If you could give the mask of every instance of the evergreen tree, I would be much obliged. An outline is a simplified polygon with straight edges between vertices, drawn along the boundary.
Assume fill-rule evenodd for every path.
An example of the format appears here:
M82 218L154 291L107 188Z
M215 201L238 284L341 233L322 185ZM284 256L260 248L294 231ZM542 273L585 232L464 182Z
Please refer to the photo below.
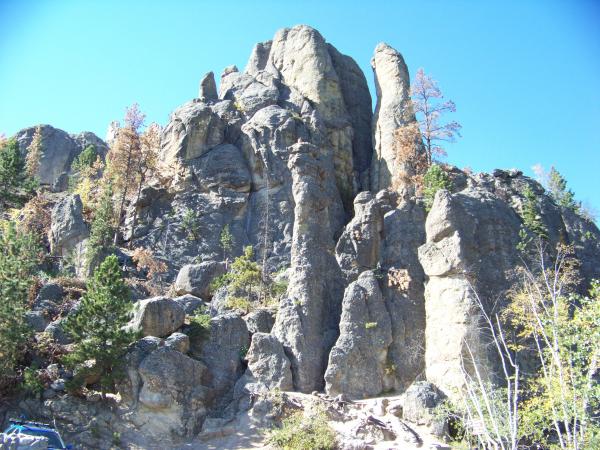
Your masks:
M123 360L128 348L138 338L138 333L125 328L132 313L133 305L129 298L129 292L122 276L122 271L114 254L106 258L95 272L89 284L87 293L82 297L79 307L74 314L68 316L65 325L65 330L73 337L75 344L74 351L65 357L65 361L69 367L76 369L75 384L81 384L87 370L97 371L101 373L101 388L104 393L114 389L115 382L123 376ZM93 368L82 366L83 362L94 360Z
M572 209L576 211L578 210L578 205L574 198L574 192L567 188L567 182L563 176L553 167L551 167L548 177L548 189L552 197L559 206Z
M523 192L524 198L521 215L523 220L524 227L530 232L543 239L547 239L548 235L548 232L542 220L538 205L538 200L535 194L531 188L528 185Z
M14 370L30 331L25 320L28 292L33 281L33 274L36 267L39 248L35 240L30 234L18 233L14 224L10 222L0 229L0 291L0 381L0 387L14 375Z
M112 185L108 182L104 187L90 229L90 235L86 249L86 256L87 264L90 269L99 262L98 258L104 254L108 253L113 247L113 237L115 228L114 223L114 213Z
M0 149L0 195L3 197L12 197L15 193L16 189L22 187L26 179L25 172L25 162L19 150L18 142L14 139L8 139Z
M451 189L452 183L447 174L438 164L432 164L423 177L423 193L426 211L429 211L433 203L436 192L441 189Z
M94 145L89 145L75 158L72 164L72 169L77 172L81 172L93 167L98 157L96 150Z

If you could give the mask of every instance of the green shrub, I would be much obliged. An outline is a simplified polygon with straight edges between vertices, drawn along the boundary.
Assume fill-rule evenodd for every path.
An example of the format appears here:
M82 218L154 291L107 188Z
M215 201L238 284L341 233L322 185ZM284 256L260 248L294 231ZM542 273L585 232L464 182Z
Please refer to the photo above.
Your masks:
M210 320L210 316L203 307L197 310L194 315L190 317L190 325L187 332L188 336L192 339L199 339L201 340L207 338L210 334L211 327Z
M186 232L188 240L197 240L199 237L199 218L198 213L188 207L183 213L181 225L182 229Z
M92 167L96 161L98 155L94 146L93 145L89 145L75 158L72 164L72 169L77 172L81 172L87 169Z
M332 450L336 448L336 435L334 431L327 423L327 418L324 412L320 411L313 415L307 417L299 410L283 420L281 428L272 430L267 441L272 445L282 450Z
M365 327L367 330L372 329L377 327L377 322L366 322L365 325Z
M246 313L258 306L268 307L277 305L279 298L287 291L287 283L275 281L273 274L264 273L260 264L253 260L254 253L251 245L244 248L244 254L236 258L231 264L228 272L222 276L216 278L211 284L211 289L213 292L223 286L227 286L227 307L234 309L238 309Z
M23 390L29 393L34 395L41 394L44 390L44 385L40 379L38 371L35 367L26 367L23 372L23 377L22 386Z
M452 186L452 183L448 175L440 165L432 164L423 177L423 196L426 210L429 211L432 205L436 194L438 190L443 189L451 190Z

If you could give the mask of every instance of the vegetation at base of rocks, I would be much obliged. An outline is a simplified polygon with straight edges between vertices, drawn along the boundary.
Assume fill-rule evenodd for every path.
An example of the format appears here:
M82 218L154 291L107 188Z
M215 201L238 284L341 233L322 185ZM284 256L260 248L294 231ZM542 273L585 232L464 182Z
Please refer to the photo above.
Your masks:
M17 226L19 231L33 236L37 241L48 247L48 235L51 224L51 217L48 197L41 193L39 193L27 202L19 212L18 222Z
M40 374L37 368L33 366L27 367L23 370L23 380L21 384L22 389L26 392L33 395L38 395L42 393L45 387L44 384L40 378Z
M206 311L205 307L200 307L189 319L189 326L186 332L191 339L198 339L202 340L208 338L210 334L211 329L210 316Z
M93 220L104 186L107 181L102 179L102 174L105 167L104 163L96 152L94 146L88 146L75 160L72 166L74 173L69 179L69 191L80 196L83 205L84 215L88 220Z
M284 450L332 450L336 448L336 434L332 428L327 424L327 416L322 410L318 410L309 415L305 415L302 411L297 411L282 420L281 427L271 431L268 438L268 443L278 448Z
M280 298L287 291L287 284L279 281L275 281L273 274L264 273L260 264L253 260L254 256L253 248L250 246L244 247L244 254L234 259L229 268L228 272L221 276L216 278L211 284L211 289L213 292L223 286L227 286L227 297L226 306L232 309L237 309L247 313L259 306L268 307L276 306Z
M72 386L83 385L85 377L89 375L90 370L100 373L100 385L103 392L113 391L115 382L123 376L123 358L130 344L138 338L138 333L126 328L131 316L133 305L129 299L129 291L123 280L123 275L116 256L112 255L106 258L95 271L89 283L88 290L82 298L78 308L66 318L64 329L74 339L74 350L63 358L68 367L75 369L75 377ZM85 364L93 360L93 364Z
M423 196L426 210L429 211L432 207L435 196L438 190L443 189L451 190L452 186L452 183L448 175L441 166L433 163L428 169L423 178Z
M0 233L0 295L0 391L17 376L16 370L23 353L25 344L31 332L26 322L25 317L30 289L34 282L33 276L36 271L39 255L39 246L35 239L29 234L18 232L13 222L1 224Z
M199 221L200 219L196 211L189 208L184 210L182 217L181 227L187 235L187 239L191 241L197 240L199 237Z

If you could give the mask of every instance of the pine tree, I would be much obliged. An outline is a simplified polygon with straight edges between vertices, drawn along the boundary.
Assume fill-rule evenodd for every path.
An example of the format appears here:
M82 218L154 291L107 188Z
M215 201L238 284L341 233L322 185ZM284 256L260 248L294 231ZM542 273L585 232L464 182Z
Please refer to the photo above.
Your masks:
M41 128L39 125L36 129L31 142L27 149L27 153L25 161L25 169L27 176L33 179L37 176L39 169L43 150L42 135Z
M552 166L548 175L548 189L552 197L559 206L572 209L576 211L578 210L578 205L574 198L574 192L567 188L567 182L563 176Z
M0 149L0 196L5 197L12 197L17 189L22 187L26 179L25 172L25 162L19 150L18 142L14 139L8 139Z
M90 235L86 249L86 255L87 265L90 270L97 264L100 256L109 252L113 248L114 222L114 217L113 194L112 186L109 181L103 188L96 212L90 228Z
M441 189L452 189L452 183L446 172L438 164L432 164L423 177L423 196L426 210L429 211L433 203L437 191Z
M528 185L523 192L524 201L521 214L524 226L527 230L536 235L542 239L547 239L548 235L548 232L542 220L538 205L538 200L535 194L531 188Z
M124 327L130 319L133 307L129 297L129 291L123 279L122 272L116 256L112 255L106 258L95 272L89 284L87 293L83 296L76 312L68 317L65 324L65 329L74 339L75 346L74 351L65 357L65 361L69 367L76 369L77 376L74 382L81 384L88 366L82 366L84 362L94 360L92 370L101 373L100 381L102 392L108 392L113 390L116 382L123 376L123 360L128 348L138 337L138 333Z
M25 320L28 292L33 280L33 274L36 267L39 248L35 240L30 234L18 233L14 224L9 222L0 231L0 293L0 387L14 375L14 371L30 331Z

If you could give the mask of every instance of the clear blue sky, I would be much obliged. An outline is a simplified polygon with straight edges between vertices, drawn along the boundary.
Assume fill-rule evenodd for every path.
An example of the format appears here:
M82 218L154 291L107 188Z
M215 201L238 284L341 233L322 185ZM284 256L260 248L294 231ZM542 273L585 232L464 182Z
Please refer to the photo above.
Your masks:
M150 120L165 124L172 109L197 95L198 82L203 74L212 69L218 79L223 67L234 63L243 69L254 42L270 39L277 29L303 23L316 27L336 48L356 59L373 87L369 61L376 43L385 41L403 53L412 75L421 66L438 81L447 98L455 100L458 110L454 118L463 124L463 139L448 147L448 161L460 167L469 166L476 171L516 167L530 174L532 164L555 165L565 176L580 200L588 201L600 211L600 1L463 1L282 1L61 1L0 0L0 131L10 135L21 128L39 123L48 123L71 132L91 130L103 138L109 121L122 118L125 106L137 101Z

